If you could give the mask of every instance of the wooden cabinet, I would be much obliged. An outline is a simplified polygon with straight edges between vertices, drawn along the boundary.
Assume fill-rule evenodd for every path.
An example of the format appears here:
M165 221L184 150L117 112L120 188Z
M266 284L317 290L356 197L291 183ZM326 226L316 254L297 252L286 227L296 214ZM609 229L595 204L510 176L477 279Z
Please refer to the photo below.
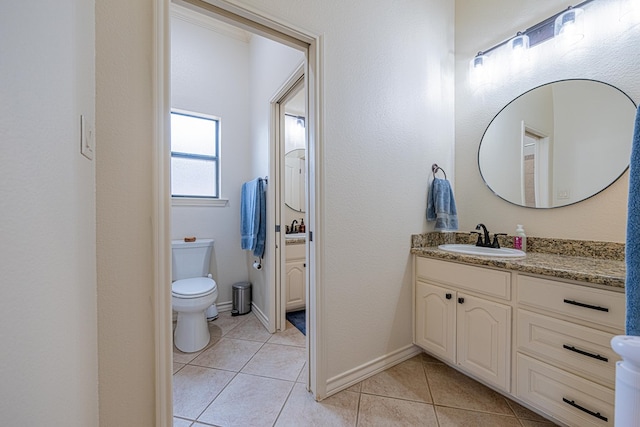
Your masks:
M625 294L617 290L591 286L587 283L557 280L515 272L415 256L414 264L414 343L457 369L498 390L519 402L563 424L597 427L614 426L614 400L615 366L620 357L609 347L612 336L624 334L625 308Z
M463 370L507 392L510 388L511 316L511 306L491 300L472 293L475 289L480 294L489 294L496 293L502 297L510 292L502 285L509 280L508 273L500 272L428 259L418 258L416 264L417 278L415 286L415 324L414 343L444 360L457 365ZM493 281L497 278L499 283L497 287ZM460 267L460 275L455 272ZM442 275L443 270L448 273Z
M305 244L290 244L286 246L286 267L285 271L286 295L286 311L292 311L305 308L306 294L305 296L306 282L306 271Z
M519 275L517 283L517 352L516 395L525 402L569 425L594 426L614 426L614 402L615 366L620 357L609 347L613 336L624 333L625 298L623 293L523 275Z

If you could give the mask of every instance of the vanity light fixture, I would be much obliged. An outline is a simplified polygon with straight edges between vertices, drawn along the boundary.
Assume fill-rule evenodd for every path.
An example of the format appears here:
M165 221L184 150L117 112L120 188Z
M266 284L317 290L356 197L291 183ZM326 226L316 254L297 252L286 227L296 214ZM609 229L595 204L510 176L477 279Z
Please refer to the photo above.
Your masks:
M562 11L518 33L513 37L480 52L472 59L470 69L476 69L481 68L486 64L489 54L493 51L504 45L509 44L513 52L522 52L545 41L561 35L569 34L574 30L583 36L581 27L583 10L581 7L595 0L586 0L578 4Z
M569 39L571 43L578 41L584 37L583 24L583 9L576 7L577 8L569 7L566 11L561 14L555 19L554 28L554 36L556 37L560 36L564 38Z

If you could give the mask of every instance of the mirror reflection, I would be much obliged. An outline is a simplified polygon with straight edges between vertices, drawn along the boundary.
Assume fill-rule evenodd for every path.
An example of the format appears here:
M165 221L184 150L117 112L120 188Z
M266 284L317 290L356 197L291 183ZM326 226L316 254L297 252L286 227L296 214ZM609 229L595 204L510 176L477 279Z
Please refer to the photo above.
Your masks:
M485 182L494 193L505 200L517 205L535 208L551 208L569 205L586 199L605 189L621 176L628 167L635 115L635 104L625 93L610 85L592 80L564 80L543 85L521 95L512 101L499 112L486 129L479 146L478 161L480 172Z
M289 152L285 155L285 204L290 208L299 212L304 212L305 195L304 191L305 187L305 149L296 149Z

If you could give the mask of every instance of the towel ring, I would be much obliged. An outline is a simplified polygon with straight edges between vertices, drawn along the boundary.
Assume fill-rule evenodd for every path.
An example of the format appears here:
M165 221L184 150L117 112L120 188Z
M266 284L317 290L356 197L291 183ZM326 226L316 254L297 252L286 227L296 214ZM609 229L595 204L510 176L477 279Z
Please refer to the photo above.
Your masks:
M444 174L444 178L445 180L447 179L446 172L436 164L435 163L432 165L432 169L433 177L436 178L436 174L439 170L440 171Z

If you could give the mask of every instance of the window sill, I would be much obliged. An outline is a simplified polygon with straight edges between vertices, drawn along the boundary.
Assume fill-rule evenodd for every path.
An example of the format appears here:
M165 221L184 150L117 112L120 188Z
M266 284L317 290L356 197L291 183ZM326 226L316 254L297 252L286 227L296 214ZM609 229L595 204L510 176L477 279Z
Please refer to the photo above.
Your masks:
M220 199L198 198L176 197L172 197L171 202L171 206L195 206L218 207L226 207L228 203L228 199Z

